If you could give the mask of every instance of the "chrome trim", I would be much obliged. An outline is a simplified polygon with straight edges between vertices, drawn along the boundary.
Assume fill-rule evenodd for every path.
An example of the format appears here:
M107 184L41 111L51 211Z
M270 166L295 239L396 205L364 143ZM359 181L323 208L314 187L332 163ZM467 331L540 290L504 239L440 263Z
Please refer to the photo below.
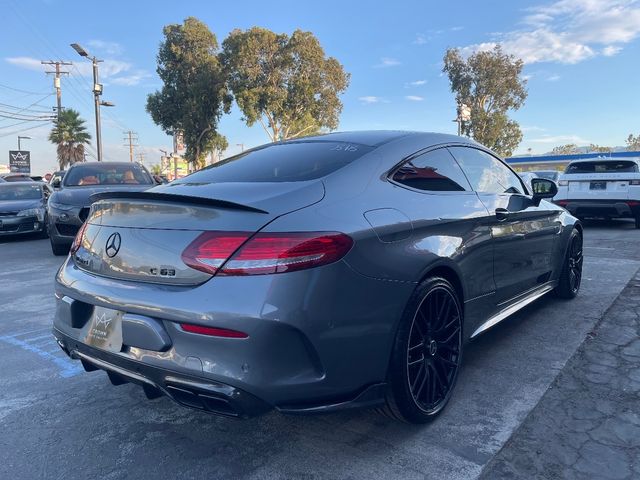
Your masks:
M551 283L547 283L527 296L515 303L507 307L490 318L478 327L472 334L470 338L473 338L483 332L492 327L519 310L523 308L544 295L554 289L554 285Z

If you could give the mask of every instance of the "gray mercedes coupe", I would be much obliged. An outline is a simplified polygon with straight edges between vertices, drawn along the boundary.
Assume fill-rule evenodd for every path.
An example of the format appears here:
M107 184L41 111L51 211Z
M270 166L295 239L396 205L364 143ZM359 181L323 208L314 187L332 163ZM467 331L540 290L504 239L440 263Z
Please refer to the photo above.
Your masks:
M103 369L114 385L130 382L141 385L149 399L165 394L181 404L225 416L249 417L274 409L287 413L327 412L351 407L377 407L393 418L413 423L425 423L440 413L450 399L460 369L466 342L547 293L569 299L579 292L582 270L582 225L565 210L548 201L558 190L552 180L535 178L530 189L498 156L468 138L432 133L367 131L329 134L264 145L215 164L182 179L141 192L127 191L99 193L56 278L57 306L53 331L61 348L89 371Z

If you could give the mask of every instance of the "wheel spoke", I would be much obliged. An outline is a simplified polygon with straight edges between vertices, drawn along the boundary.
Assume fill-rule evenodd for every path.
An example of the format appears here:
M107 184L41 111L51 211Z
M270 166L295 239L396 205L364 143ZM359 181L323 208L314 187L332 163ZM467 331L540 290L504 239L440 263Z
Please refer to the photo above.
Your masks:
M429 377L428 371L426 370L425 369L425 374L419 388L418 389L415 394L416 399L419 399L423 388L426 382Z
M414 392L420 376L420 375L425 369L424 363L422 363L415 377L411 386L411 391Z
M457 365L457 363L439 355L437 358L439 359L437 360L449 366L456 367Z
M409 352L413 351L414 350L419 348L423 348L424 347L424 343L423 341L419 343L418 344L411 347L409 347Z
M460 330L460 328L458 325L453 332L449 335L446 340L443 341L444 344L449 344L450 341L457 335Z
M417 364L421 362L424 362L425 358L423 355L422 357L416 360L410 361L408 363L409 366L412 366Z

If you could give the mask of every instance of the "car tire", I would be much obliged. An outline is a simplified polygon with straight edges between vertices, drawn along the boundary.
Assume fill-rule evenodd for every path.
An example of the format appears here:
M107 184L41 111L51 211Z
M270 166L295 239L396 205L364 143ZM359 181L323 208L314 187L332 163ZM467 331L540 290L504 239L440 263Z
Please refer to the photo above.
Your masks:
M635 219L635 227L636 229L640 229L640 216L636 216Z
M463 318L461 302L456 291L449 281L440 277L430 277L419 284L406 307L398 327L395 339L387 377L388 386L385 406L380 409L382 413L394 419L409 423L422 424L431 421L444 409L450 398L454 388L462 358L462 332Z
M575 227L571 232L558 284L554 291L557 297L565 299L573 299L578 293L580 288L582 275L583 257L583 239L582 235Z
M65 243L56 243L52 240L50 238L51 247L52 251L55 256L61 256L66 255L69 253L70 245Z

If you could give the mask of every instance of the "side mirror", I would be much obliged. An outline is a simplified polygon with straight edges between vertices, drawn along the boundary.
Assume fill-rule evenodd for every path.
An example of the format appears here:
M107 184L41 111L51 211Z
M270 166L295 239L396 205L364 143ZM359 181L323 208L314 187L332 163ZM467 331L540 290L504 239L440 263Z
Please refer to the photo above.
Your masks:
M531 183L534 201L535 200L539 202L542 199L551 199L558 193L558 189L556 183L549 179L543 178L532 178Z
M59 189L61 185L61 180L60 178L56 178L52 181L51 186L55 189Z

